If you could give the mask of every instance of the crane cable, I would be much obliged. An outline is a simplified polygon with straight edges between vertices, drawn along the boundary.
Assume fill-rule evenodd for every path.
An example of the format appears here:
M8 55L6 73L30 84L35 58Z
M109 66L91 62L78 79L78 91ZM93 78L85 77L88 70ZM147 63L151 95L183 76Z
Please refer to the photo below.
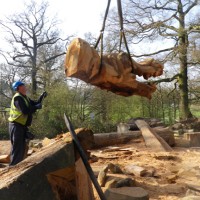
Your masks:
M118 10L119 19L120 25L120 47L119 51L121 51L122 38L124 39L124 43L129 57L131 63L132 69L132 71L130 72L134 73L134 68L133 61L131 57L127 42L124 31L123 24L123 15L122 11L121 0L117 0Z
M124 42L129 58L131 62L132 70L131 72L134 73L134 68L133 61L131 57L127 42L124 31L123 24L123 16L122 9L121 0L117 0L118 11L120 27L120 40L119 53L121 50L122 40L123 38ZM96 49L101 39L101 46L100 51L101 51L100 53L101 57L100 68L101 70L102 65L103 49L103 34L105 29L105 25L107 17L109 10L111 0L108 0L108 2L106 10L104 17L102 28L100 32L100 35L94 47Z
M100 51L101 49L101 55L100 53L101 57L100 55L101 59L100 66L100 70L102 66L103 50L103 34L105 29L105 25L107 17L109 10L111 0L108 0L108 2L104 18L102 28L100 31L100 35L94 47L96 49L98 45L100 40L101 40L101 46Z

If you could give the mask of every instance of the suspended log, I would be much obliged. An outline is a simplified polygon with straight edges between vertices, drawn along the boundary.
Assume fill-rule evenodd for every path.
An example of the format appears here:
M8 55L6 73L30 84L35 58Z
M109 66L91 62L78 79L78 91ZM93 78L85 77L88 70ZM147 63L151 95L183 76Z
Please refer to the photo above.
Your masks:
M162 75L163 71L163 65L157 61L153 59L147 59L139 63L133 60L131 61L128 54L123 52L119 53L115 53L103 55L102 62L100 57L98 54L98 52L85 41L79 38L75 38L71 43L68 48L65 61L65 72L67 77L74 77L84 81L100 88L105 89L119 95L126 96L137 95L146 97L150 99L152 94L156 89L156 85L143 83L136 80L136 75L141 76L146 79L152 77L156 77Z

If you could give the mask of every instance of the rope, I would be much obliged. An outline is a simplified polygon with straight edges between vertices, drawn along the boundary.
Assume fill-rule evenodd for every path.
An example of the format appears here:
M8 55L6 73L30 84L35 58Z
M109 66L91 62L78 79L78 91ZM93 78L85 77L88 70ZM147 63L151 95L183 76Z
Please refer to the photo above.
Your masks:
M111 0L108 0L108 2L104 18L102 28L100 32L99 38L98 39L94 47L96 49L101 39L101 43L100 52L101 50L100 59L100 68L99 73L100 73L102 68L103 54L103 34L105 29L105 25L109 9Z
M100 57L101 55L100 59L101 58L100 63L100 67L99 74L102 68L103 54L103 33L101 33L101 52Z
M129 58L131 62L132 70L131 72L134 73L134 68L133 61L131 57L130 52L128 47L127 42L124 31L123 24L123 16L122 9L121 0L117 0L118 12L119 17L120 29L120 46L119 51L121 51L122 38L123 38L125 45Z
M121 0L117 0L118 11L120 27L120 39L119 52L121 51L122 41L123 38L124 42L128 55L129 58L131 63L132 69L132 71L130 72L134 73L134 69L133 60L132 60L130 52L128 46L124 31L123 24L123 16L122 9ZM103 34L105 29L105 25L107 17L109 10L111 0L108 0L108 2L104 18L102 28L100 32L100 34L94 47L96 49L101 39L101 50L100 48L101 53L100 55L101 57L100 66L100 70L101 72L102 65L103 49Z
M118 11L120 26L121 30L123 30L123 18L122 15L123 17L122 11L121 0L117 0Z
M99 37L94 47L96 49L99 43L99 41L103 39L103 33L105 29L105 25L108 13L110 5L111 0L108 0L108 2L105 14L103 22L102 28L100 32L101 32Z

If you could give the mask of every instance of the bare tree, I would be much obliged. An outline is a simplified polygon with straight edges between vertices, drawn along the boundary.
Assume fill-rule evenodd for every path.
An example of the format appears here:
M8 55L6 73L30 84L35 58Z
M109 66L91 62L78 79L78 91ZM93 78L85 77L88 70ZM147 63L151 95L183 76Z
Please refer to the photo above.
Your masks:
M190 118L192 115L189 107L188 84L188 70L190 66L199 65L199 60L194 60L192 56L189 54L192 45L191 40L195 34L199 39L200 32L200 28L198 11L200 7L198 0L187 0L189 1L179 0L126 0L123 5L124 21L124 30L130 42L133 44L132 47L137 47L139 43L142 47L142 42L146 42L145 46L148 52L144 52L139 55L132 53L132 56L138 58L144 56L156 56L160 58L169 65L173 63L173 66L178 66L179 70L178 74L173 74L174 78L167 81L174 80L175 77L178 81L180 97L180 118ZM158 47L156 51L153 50L149 51L148 44L154 48L154 46L148 41L156 43ZM114 17L110 24L117 26L115 14ZM139 49L135 48L135 52ZM171 68L173 72L176 70Z
M24 9L21 13L12 15L13 16L8 17L6 21L0 21L0 24L6 31L7 36L6 37L7 42L11 45L11 51L5 52L0 51L4 57L9 65L14 66L18 68L22 68L27 70L31 79L31 90L32 94L35 94L37 89L40 82L38 75L39 70L46 66L52 66L49 69L53 68L52 65L54 65L57 58L65 54L64 43L62 49L60 45L58 48L58 42L63 41L59 36L59 32L56 26L58 24L58 20L54 17L51 21L47 16L48 2L43 2L39 5L37 5L36 1L31 1L31 3L26 5ZM70 36L64 40L65 41L69 41Z
M4 109L9 106L11 99L12 94L13 96L12 84L14 80L16 75L19 72L16 69L5 64L0 64L0 109Z

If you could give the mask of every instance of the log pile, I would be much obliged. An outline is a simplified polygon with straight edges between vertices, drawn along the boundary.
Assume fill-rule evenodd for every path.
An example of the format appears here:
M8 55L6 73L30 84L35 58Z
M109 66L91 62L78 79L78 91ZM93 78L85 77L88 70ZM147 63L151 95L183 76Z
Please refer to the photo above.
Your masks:
M65 61L65 72L67 77L73 77L77 78L102 89L105 89L119 95L126 96L137 95L146 97L150 100L152 93L156 91L156 84L151 84L143 83L136 80L136 75L141 76L146 80L151 77L156 77L162 75L163 71L163 65L157 61L153 59L147 59L141 62L137 62L134 60L130 61L129 55L123 52L119 53L113 53L102 56L102 62L98 52L85 41L79 38L75 38L71 43L68 48Z

